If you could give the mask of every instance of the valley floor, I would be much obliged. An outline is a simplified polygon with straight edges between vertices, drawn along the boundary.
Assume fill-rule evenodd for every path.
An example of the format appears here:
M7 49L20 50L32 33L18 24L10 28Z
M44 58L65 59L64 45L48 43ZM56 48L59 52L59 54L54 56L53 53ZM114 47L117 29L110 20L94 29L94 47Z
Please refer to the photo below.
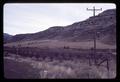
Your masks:
M37 40L35 41L17 42L10 43L4 44L4 49L7 49L8 46L8 51L14 52L14 54L9 53L4 53L4 77L7 78L27 79L42 79L46 78L53 79L59 78L66 79L64 78L70 79L68 78L87 79L102 79L106 78L108 79L115 78L116 76L116 52L115 50L115 55L113 55L112 60L109 61L109 71L106 67L106 62L102 64L99 66L94 65L90 66L89 61L88 59L78 57L77 54L78 52L79 56L84 56L86 55L79 53L82 52L86 52L88 56L90 53L85 51L88 49L88 52L93 46L93 41L89 42L65 42L53 40L45 40L41 41ZM114 49L116 50L116 46L114 45L108 45L101 43L97 42L97 48L100 49ZM57 55L61 55L63 56L62 59L53 59L58 57L55 56ZM46 57L44 58L40 57L40 55L42 55ZM52 56L50 55L54 55L53 58L48 57L48 56ZM68 55L69 59L69 60L66 59L67 55ZM36 54L37 47L39 52L37 53ZM36 57L33 55L35 54L39 55ZM15 55L19 53L17 52L19 51L20 55ZM19 50L16 51L14 50L17 49L19 48ZM76 56L75 58L72 56ZM71 54L73 55L69 56ZM107 56L107 54L104 55ZM64 53L64 57L63 55ZM31 54L31 58L30 56ZM25 54L22 54L23 53Z
M47 48L64 48L62 47L66 46L70 48L75 48L88 49L92 48L94 44L93 41L89 41L77 42L64 41L54 40L35 40L31 41L27 41L17 42L7 43L3 45L6 46L13 47L13 45L17 47L18 46L20 45L22 47L32 47ZM98 41L97 40L96 47L96 48L101 49L116 49L116 45L110 45L102 43Z

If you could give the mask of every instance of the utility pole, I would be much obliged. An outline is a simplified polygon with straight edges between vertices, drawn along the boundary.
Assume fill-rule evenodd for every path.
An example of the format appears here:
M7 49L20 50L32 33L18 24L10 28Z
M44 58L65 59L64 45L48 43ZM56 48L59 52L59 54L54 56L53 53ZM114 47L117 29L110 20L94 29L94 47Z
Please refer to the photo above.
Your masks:
M96 57L95 58L96 52L96 33L97 35L96 30L94 30L94 58L95 66L97 64ZM95 6L93 6L93 9L88 9L87 7L87 11L93 11L93 16L95 16L95 12L98 11L102 11L102 8L98 9L95 8Z

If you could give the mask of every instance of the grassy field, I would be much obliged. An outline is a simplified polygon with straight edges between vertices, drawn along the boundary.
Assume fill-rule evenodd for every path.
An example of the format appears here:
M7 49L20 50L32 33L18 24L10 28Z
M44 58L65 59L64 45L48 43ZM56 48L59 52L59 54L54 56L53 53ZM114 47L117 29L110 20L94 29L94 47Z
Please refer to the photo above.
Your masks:
M55 79L68 79L72 78L81 79L94 79L111 78L115 78L116 74L116 65L115 60L112 60L110 64L109 76L108 78L108 73L107 69L103 66L97 67L95 65L89 66L88 62L89 61L84 59L67 60L61 60L63 61L55 60L55 59L51 61L46 58L47 59L42 59L40 62L39 59L34 57L30 58L31 57L23 57L18 55L12 54L8 55L10 56L5 56L4 59L4 77L7 78L24 79Z
M79 54L80 55L85 55L80 53L82 52L80 51L75 49L87 49L89 50L92 46L93 48L93 41L87 42L65 42L54 40L38 40L34 41L16 42L4 44L4 46L11 47L15 46L16 48L20 45L21 48L25 47L29 47L34 48L30 51L33 53L37 46L39 52L38 55L42 55L46 57L44 58L40 56L35 57L32 53L30 58L29 54L24 56L24 54L15 55L17 54L13 53L15 54L12 54L8 52L7 55L4 52L4 72L5 78L9 78L28 79L45 79L43 78L55 79L59 78L66 79L72 78L83 79L94 79L111 78L115 78L116 76L116 57L111 59L109 62L109 73L106 67L106 63L101 64L99 67L95 66L96 65L89 66L89 60L84 58L78 58L77 56L74 58L73 56L72 58L68 60L64 58L60 59L55 58L58 56L54 55L55 54L60 55L62 54L63 57L68 57L67 56L67 54L71 54L75 56L75 55ZM97 48L100 49L116 49L116 46L114 45L108 45L98 42L97 43ZM53 55L55 56L52 59L48 56ZM69 47L69 49L65 49L64 47ZM89 52L85 52L88 53L89 55ZM85 51L81 51L83 52ZM23 50L24 52L24 49ZM44 49L46 50L43 50ZM64 53L64 56L63 55Z
M3 46L16 46L21 45L21 47L33 47L48 48L60 48L66 46L70 47L71 48L75 48L90 49L92 46L93 48L93 41L85 42L68 42L64 41L50 40L37 40L33 41L29 41L19 42L8 43ZM106 48L111 49L116 49L116 46L114 45L109 45L101 43L97 41L97 48L100 49L108 49Z

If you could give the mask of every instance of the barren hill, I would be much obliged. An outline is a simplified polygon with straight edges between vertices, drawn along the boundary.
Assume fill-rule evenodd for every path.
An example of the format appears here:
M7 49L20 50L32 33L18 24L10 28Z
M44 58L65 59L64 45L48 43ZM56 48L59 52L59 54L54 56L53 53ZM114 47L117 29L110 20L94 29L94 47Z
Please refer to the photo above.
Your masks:
M111 10L107 10L94 17L91 17L83 21L74 23L71 25L66 26L62 27L63 26L57 26L51 27L43 31L31 34L20 34L13 36L11 40L9 42L25 41L40 40L51 40L68 41L72 41L76 42L77 41L81 42L86 41L92 41L94 36L94 32L96 29L97 35L97 39L98 41L103 43L112 45L116 44L116 10L114 9L109 9Z

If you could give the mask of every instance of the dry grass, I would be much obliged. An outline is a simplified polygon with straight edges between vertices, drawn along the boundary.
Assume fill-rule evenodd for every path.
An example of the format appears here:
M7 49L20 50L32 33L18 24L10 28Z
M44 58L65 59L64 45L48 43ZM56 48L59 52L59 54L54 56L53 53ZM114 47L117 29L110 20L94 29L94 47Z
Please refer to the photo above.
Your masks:
M6 62L5 64L7 69L5 72L7 75L7 71L12 71L9 69L15 69L13 70L19 71L18 69L20 69L22 73L21 72L20 78L34 78L41 79L45 78L54 79L60 78L64 79L69 78L86 79L90 79L94 78L95 79L100 78L98 79L104 78L115 78L116 74L116 64L115 60L111 60L110 63L109 77L108 76L108 72L106 68L102 66L101 66L97 68L95 65L89 66L88 61L87 59L82 59L74 58L70 60L66 60L64 59L60 60L54 59L51 60L50 58L46 57L45 59L41 58L29 57L23 57L18 55L16 56L15 54L5 55L4 53L5 57L4 56L5 62L7 58L7 64ZM21 47L38 47L44 49L44 48L46 49L48 48L54 51L57 51L57 53L65 51L70 53L74 53L78 51L76 51L68 49L66 51L65 49L61 50L59 49L62 48L65 46L69 46L69 48L84 49L88 49L92 47L93 47L93 42L65 42L54 40L37 40L35 41L18 42L8 43L3 45L8 46L10 46L9 47L21 45ZM114 45L108 45L101 43L97 42L97 48L104 49L116 49L116 46ZM24 75L23 69L25 71L26 69L26 73ZM15 78L17 75L15 77L13 76L12 78ZM17 70L15 67L17 66ZM6 77L9 77L9 73L8 76ZM26 66L25 68L23 67ZM18 76L17 78L19 78ZM12 63L9 63L10 62Z
M19 45L17 44L21 44L22 47L34 47L49 48L60 48L65 46L69 46L71 48L75 48L90 49L92 46L93 48L93 41L85 42L68 42L64 41L50 40L37 40L33 41L29 41L19 42L8 43L4 45L7 46L14 46L12 45L17 46ZM116 46L114 45L109 45L101 43L97 41L97 48L104 49L108 48L111 49L116 49Z
M51 79L55 79L59 78L64 79L74 78L81 79L93 79L91 78L95 79L108 78L108 73L105 67L101 67L97 68L97 67L93 65L94 66L89 66L87 60L78 59L74 60L62 60L64 61L55 60L55 59L51 61L46 60L40 61L37 60L39 59L32 57L33 58L25 57L17 56L13 54L13 55L5 57L4 58L4 59L8 59L10 61L8 62L15 61L11 63L7 63L8 67L6 68L10 68L5 72L6 74L9 69L13 69L17 71L16 66L19 67L19 68L21 71L22 72L20 76L25 76L23 77L25 78L21 77L22 79L27 78L31 79L35 78L40 79L47 78ZM115 78L116 74L115 63L113 63L114 65L112 69L110 66L110 71L109 78ZM23 71L25 71L25 69L27 73L24 74ZM11 65L15 63L16 63L15 65ZM11 67L14 66L16 67ZM28 71L29 69L29 73ZM12 78L14 78L13 76Z

